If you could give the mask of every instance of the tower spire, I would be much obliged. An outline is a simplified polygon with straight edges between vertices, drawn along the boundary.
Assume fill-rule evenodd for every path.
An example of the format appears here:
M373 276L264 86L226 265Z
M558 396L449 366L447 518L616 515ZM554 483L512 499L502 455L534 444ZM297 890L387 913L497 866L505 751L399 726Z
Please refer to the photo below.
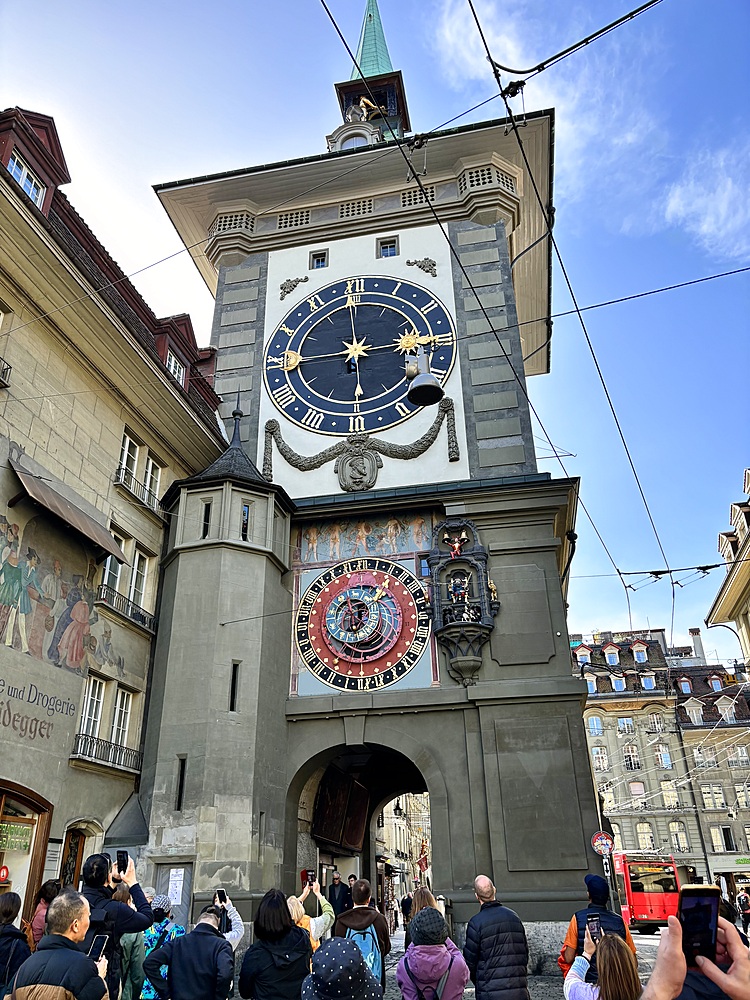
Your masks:
M362 77L367 78L394 72L389 54L378 6L377 0L367 0L365 13L360 36L356 59L357 64L353 68L350 79L354 80ZM361 68L361 75L357 68L357 65Z

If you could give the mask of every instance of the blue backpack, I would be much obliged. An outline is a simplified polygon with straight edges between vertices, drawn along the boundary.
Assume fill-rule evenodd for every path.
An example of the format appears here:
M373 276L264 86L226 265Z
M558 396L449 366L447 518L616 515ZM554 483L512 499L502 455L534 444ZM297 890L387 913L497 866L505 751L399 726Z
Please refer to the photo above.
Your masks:
M374 977L380 982L382 977L382 958L375 928L371 925L363 930L347 929L346 937L354 941L362 953L365 962Z

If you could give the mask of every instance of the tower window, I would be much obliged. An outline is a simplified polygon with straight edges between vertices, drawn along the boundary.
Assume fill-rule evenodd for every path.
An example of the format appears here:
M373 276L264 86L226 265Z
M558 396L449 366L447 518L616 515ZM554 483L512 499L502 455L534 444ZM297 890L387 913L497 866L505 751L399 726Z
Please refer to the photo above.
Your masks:
M309 265L309 269L313 270L328 267L329 262L328 249L324 250L314 251L310 252Z
M379 238L376 243L376 257L381 258L394 257L399 255L399 241L397 236L385 238Z
M204 501L203 506L202 529L201 538L208 538L211 520L211 508L212 506L211 501Z
M229 712L237 712L237 700L239 676L240 661L233 661L231 667L229 698Z
M241 533L241 541L248 541L250 516L250 504L246 502L242 504Z

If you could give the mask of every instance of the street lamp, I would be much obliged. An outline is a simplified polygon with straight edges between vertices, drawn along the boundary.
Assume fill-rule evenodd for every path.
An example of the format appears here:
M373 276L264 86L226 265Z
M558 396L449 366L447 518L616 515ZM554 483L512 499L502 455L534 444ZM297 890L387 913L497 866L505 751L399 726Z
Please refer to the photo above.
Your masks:
M400 818L403 816L403 810L400 804L400 798L397 798L396 803L393 809L393 813L395 817Z

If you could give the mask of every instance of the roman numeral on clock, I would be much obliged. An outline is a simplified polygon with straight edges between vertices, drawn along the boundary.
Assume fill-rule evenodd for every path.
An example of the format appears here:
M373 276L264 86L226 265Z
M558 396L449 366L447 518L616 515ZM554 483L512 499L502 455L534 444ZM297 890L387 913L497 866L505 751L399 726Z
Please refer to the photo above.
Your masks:
M420 307L420 311L424 316L429 312L438 307L438 304L434 299L429 301L426 305Z
M407 406L402 402L398 402L395 404L395 408L399 414L403 416L407 416L410 412Z
M324 419L324 415L322 412L312 408L308 408L307 412L301 420L301 423L314 429L318 429Z
M296 397L291 389L288 385L284 384L277 389L273 391L272 395L277 404L282 408L285 408L295 401Z

